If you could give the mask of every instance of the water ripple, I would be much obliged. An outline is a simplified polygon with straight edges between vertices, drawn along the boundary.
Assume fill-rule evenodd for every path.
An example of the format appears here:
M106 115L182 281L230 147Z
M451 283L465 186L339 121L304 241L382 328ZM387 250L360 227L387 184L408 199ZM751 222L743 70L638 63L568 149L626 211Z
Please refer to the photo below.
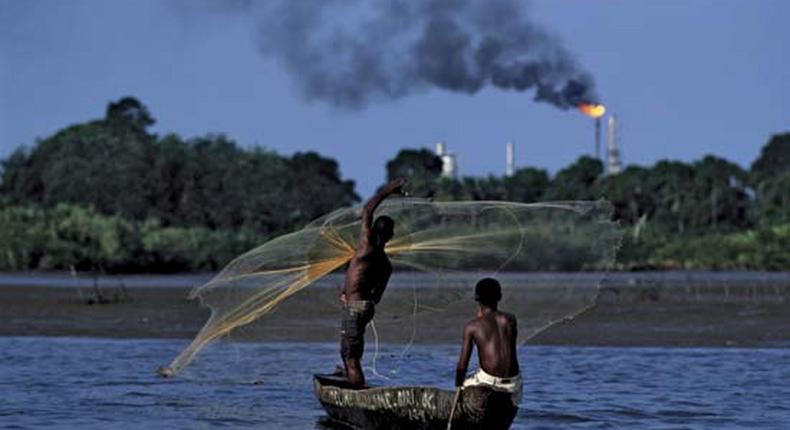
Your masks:
M218 343L207 349L179 378L168 380L157 379L152 370L182 350L184 340L125 340L46 338L0 338L0 428L106 429L111 428L331 428L312 393L311 373L326 371L338 364L336 343ZM782 428L790 419L790 386L784 382L790 378L790 349L526 347L520 350L525 384L524 400L513 429L609 429ZM449 390L458 349L457 345L412 346L409 361L399 358L404 346L384 345L377 359L377 372L396 378L386 383L439 385ZM372 384L384 383L371 377Z

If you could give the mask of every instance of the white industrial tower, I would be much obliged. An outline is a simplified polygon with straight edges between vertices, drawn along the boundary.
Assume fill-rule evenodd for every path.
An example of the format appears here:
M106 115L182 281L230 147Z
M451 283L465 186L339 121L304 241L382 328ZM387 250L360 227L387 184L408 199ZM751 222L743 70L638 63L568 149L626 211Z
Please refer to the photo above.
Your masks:
M457 177L457 167L456 158L455 154L449 153L446 150L446 145L444 141L439 141L441 142L436 143L436 155L440 157L442 161L442 172L441 176L444 177L454 179Z
M509 177L513 176L515 172L515 144L511 141L506 143L506 167L505 176Z
M619 139L619 127L615 115L610 115L608 119L607 126L607 174L612 175L618 174L622 171L621 156L619 148L620 144Z

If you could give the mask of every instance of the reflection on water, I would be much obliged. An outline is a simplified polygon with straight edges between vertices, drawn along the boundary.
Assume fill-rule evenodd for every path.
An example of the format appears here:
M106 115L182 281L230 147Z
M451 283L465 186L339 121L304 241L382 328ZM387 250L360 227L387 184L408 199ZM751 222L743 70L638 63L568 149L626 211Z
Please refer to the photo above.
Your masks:
M183 348L184 340L118 340L59 338L0 338L0 426L63 428L272 428L314 428L322 425L323 412L312 394L311 373L331 370L339 361L335 343L242 343L220 342L211 347L177 379L162 380L154 376L154 369ZM523 403L513 429L618 428L664 429L669 428L780 428L790 420L789 349L731 349L524 347L520 351L526 385ZM415 346L405 351L402 346L383 346L377 357L377 372L392 380L372 379L372 383L431 384L450 389L458 346L453 345ZM374 356L372 348L366 357L369 363Z

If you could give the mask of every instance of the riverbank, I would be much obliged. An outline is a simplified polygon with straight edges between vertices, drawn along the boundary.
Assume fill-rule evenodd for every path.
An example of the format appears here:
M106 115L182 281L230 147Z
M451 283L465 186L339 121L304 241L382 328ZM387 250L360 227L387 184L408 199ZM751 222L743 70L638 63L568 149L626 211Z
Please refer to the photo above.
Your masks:
M532 344L555 345L645 346L777 346L790 344L790 285L786 275L742 274L718 279L714 277L646 274L609 275L603 286L598 305L574 319L554 326L530 340ZM0 336L78 336L124 338L192 338L209 317L210 312L195 301L186 300L189 290L183 278L161 278L167 286L151 286L154 280L141 277L137 281L103 278L101 283L77 282L72 285L0 285ZM335 277L314 288L310 288L288 299L272 315L232 333L234 339L280 341L330 341L337 338L339 314L335 284L340 278ZM474 305L470 303L467 314L451 315L441 313L420 315L416 327L408 316L400 321L379 324L383 342L457 343L462 322L473 315ZM510 300L518 301L520 292L542 283L582 282L595 274L538 274L519 278L525 288L509 288ZM407 302L411 289L401 288L396 281L384 300ZM420 288L440 288L426 284ZM199 277L186 279L193 281L205 278Z

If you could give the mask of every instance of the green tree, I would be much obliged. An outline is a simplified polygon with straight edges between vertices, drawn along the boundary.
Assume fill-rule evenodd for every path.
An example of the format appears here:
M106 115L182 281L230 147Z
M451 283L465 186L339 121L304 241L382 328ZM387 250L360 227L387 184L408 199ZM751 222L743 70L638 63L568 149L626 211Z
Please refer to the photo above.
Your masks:
M92 210L73 205L59 204L49 212L48 237L44 250L42 261L39 262L39 268L64 270L73 267L79 270L112 270L130 263L132 251L138 247L137 236L131 223L117 216L104 216Z
M545 193L550 183L549 177L546 171L542 169L530 168L522 168L515 171L513 176L508 177L504 179L505 193L504 198L509 201L526 202L535 202L540 200Z
M790 169L771 177L766 178L757 184L757 210L758 218L765 224L790 223Z
M191 148L178 136L174 134L168 134L155 143L154 156L146 180L149 193L147 216L159 220L165 225L177 224L182 223L180 209L183 204L189 199L184 194L186 183L190 180L193 173L189 169L194 168L196 164L191 159L193 155Z
M573 164L559 171L554 178L546 191L545 196L547 200L581 200L594 199L598 198L598 193L596 189L599 179L603 176L603 165L600 160L587 156L582 156Z
M30 150L19 149L4 164L2 188L14 202L36 202L51 206L61 202L75 203L94 207L102 213L115 213L131 217L145 216L148 204L146 176L153 156L154 136L145 132L144 127L154 122L145 107L136 100L128 98L108 106L106 118L68 127L52 136L39 142Z
M694 176L692 188L692 198L694 203L692 207L691 222L698 228L726 229L733 227L741 228L751 225L751 204L747 192L747 172L735 164L721 158L710 155L693 164Z
M649 217L656 223L678 233L684 233L691 221L693 207L698 203L694 201L693 189L694 171L693 167L685 163L677 161L662 160L651 168L645 180L646 193L651 196L654 202L653 210L649 212Z
M2 167L2 176L0 176L0 191L7 203L11 203L15 200L19 200L18 196L26 196L38 193L37 187L41 185L31 175L27 174L30 164L30 158L29 151L24 147L19 147L12 152L8 159L4 160L0 163Z
M27 270L37 268L45 254L44 250L48 242L46 223L46 214L40 208L13 206L0 207L0 270Z
M464 177L461 181L463 191L462 195L464 200L475 200L479 201L490 200L504 200L506 197L506 190L504 181L497 177L490 175L486 177Z
M109 122L117 124L130 125L140 130L144 130L155 123L155 119L150 114L147 108L140 101L133 97L127 96L108 104L106 111L105 119Z
M70 127L38 143L29 153L25 161L18 151L4 168L4 189L10 192L13 199L18 202L40 202L50 206L60 202L67 202L93 206L103 213L116 213L134 217L144 216L147 206L146 178L153 144L147 135L122 131L104 121L94 121L89 123Z
M10 204L40 203L47 207L68 203L94 208L101 213L137 220L152 218L159 220L163 226L202 226L209 229L252 228L266 234L293 229L322 214L357 201L353 181L341 180L337 162L314 153L301 153L288 158L257 148L245 151L224 135L211 135L185 140L174 134L159 139L145 130L155 122L146 107L135 98L127 97L108 105L106 118L69 127L38 143L31 149L20 148L4 161L1 190Z
M297 153L291 158L289 163L292 173L290 194L294 200L294 221L298 224L305 223L320 216L340 207L348 206L360 200L354 189L354 182L350 180L342 180L337 162L331 159L323 157L313 151L306 153Z
M450 201L467 200L471 199L467 195L466 191L461 181L452 178L440 177L436 183L436 190L434 196L435 199L439 201Z
M751 166L750 175L750 181L756 192L756 203L759 216L763 223L790 222L790 132L772 136L768 143L762 149L760 155Z
M399 177L403 177L407 178L409 182L406 188L411 195L419 197L431 197L436 194L437 186L437 180L440 176L442 171L442 159L427 149L402 149L393 159L388 161L386 165L387 175L388 181Z
M178 225L201 225L211 229L240 226L244 223L244 203L253 196L244 195L238 184L251 178L238 176L249 164L244 160L240 160L241 152L234 143L223 135L209 135L187 140L186 156L181 176L177 178L180 197L175 214Z
M653 202L651 196L645 188L650 173L649 169L636 166L629 166L619 174L606 176L601 181L599 188L601 195L612 202L614 209L614 218L629 224L636 224L644 216L653 210Z
M758 183L772 176L790 171L790 132L773 135L767 143L761 150L760 156L753 162L750 171L751 178L754 183Z

